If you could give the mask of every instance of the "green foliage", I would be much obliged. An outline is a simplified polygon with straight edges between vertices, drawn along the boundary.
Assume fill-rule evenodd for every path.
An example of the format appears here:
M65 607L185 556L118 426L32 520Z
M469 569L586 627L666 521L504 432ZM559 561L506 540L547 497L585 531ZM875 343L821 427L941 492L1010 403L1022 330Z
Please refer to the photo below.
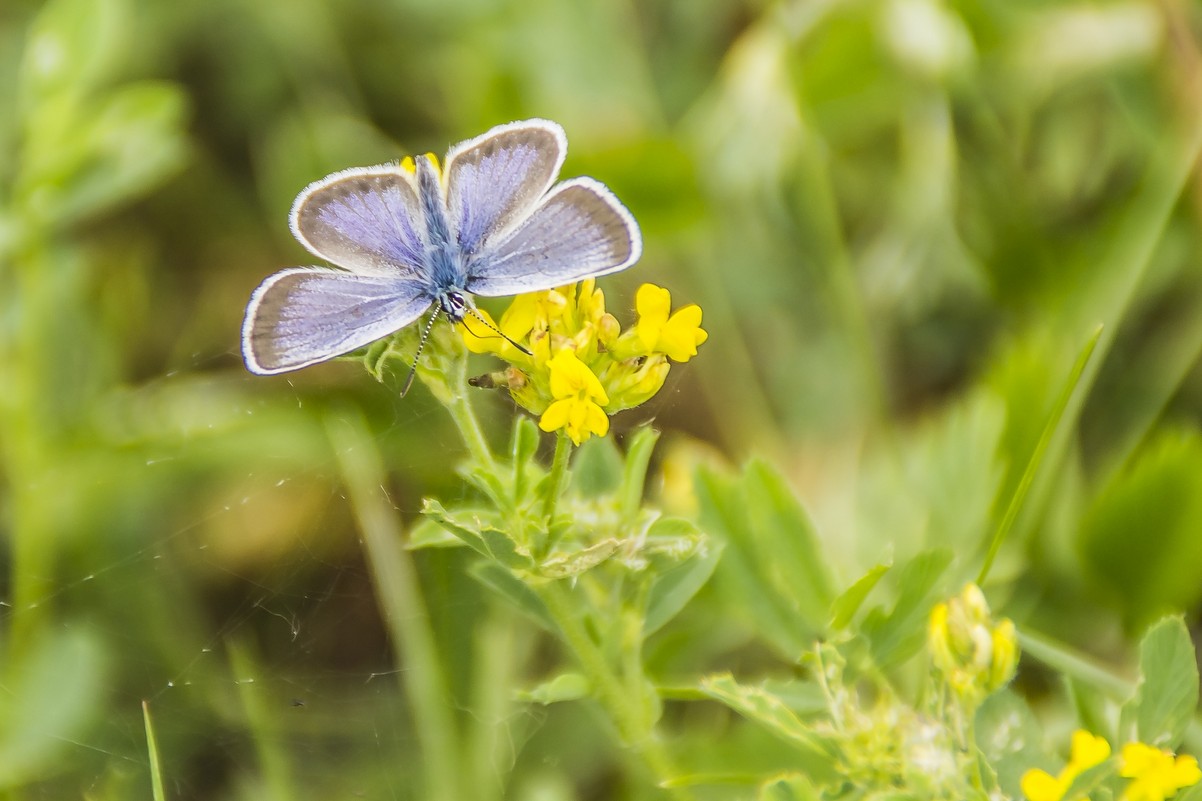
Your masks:
M1166 610L1193 607L1202 597L1202 543L1196 535L1202 525L1202 437L1194 430L1160 432L1135 455L1129 467L1114 476L1083 517L1079 545L1085 565L1107 592L1119 598L1132 626L1139 626Z
M1197 216L1201 28L1196 7L1180 3L744 2L433 2L16 0L0 18L0 317L0 794L7 798L186 798L763 799L1019 798L1026 770L1062 771L1074 727L1107 737L1115 754L1075 778L1074 791L1119 798L1118 753L1127 739L1198 753L1197 670L1190 638L1202 598L1198 361L1202 353L1202 233ZM399 401L420 332L407 329L357 354L378 382L341 363L271 380L248 377L237 359L239 319L253 285L276 268L313 261L287 233L287 208L303 185L331 171L442 148L497 123L533 115L563 122L572 145L564 175L596 175L630 206L646 236L642 263L601 283L616 314L643 280L670 285L678 303L699 302L711 340L652 403L613 418L613 436L573 449L465 379L497 365L466 355L450 326L436 326L410 394ZM931 611L973 579L1016 627L1024 652L1016 684L969 705L931 665Z
M1135 715L1136 738L1143 742L1173 749L1180 744L1197 708L1199 691L1198 670L1195 651L1187 630L1180 618L1167 618L1154 625L1140 642L1140 681L1137 693L1123 712Z

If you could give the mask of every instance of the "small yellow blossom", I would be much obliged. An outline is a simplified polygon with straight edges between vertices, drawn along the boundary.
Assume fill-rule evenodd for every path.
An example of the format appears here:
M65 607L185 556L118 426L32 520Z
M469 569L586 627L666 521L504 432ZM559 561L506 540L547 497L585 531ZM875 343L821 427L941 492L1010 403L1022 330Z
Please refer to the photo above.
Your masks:
M1120 776L1133 779L1121 796L1122 801L1163 801L1176 795L1178 790L1195 784L1202 780L1202 773L1195 758L1191 756L1175 756L1171 751L1159 749L1139 742L1133 742L1122 746Z
M1110 744L1103 738L1092 734L1084 730L1077 730L1072 735L1070 759L1068 763L1058 776L1054 777L1042 769L1028 770L1022 777L1020 782L1022 791L1029 801L1060 801L1075 779L1083 772L1104 762L1111 754Z
M1014 675L1018 659L1017 639L1013 623L1006 619L994 622L983 594L975 584L969 583L957 597L933 607L928 624L928 645L933 663L956 693L963 699L970 702L977 701L1006 685Z
M564 428L575 444L579 445L593 434L603 436L608 432L609 421L602 407L608 402L608 398L600 382L588 367L570 350L565 349L556 354L548 363L550 371L550 389L555 400L542 415L538 425L545 431L553 431Z
M702 316L701 307L694 305L687 306L670 315L671 297L668 290L651 284L643 284L636 294L636 307L640 317L635 328L639 339L647 353L664 353L675 362L685 362L697 354L697 347L706 341L708 333L700 327Z

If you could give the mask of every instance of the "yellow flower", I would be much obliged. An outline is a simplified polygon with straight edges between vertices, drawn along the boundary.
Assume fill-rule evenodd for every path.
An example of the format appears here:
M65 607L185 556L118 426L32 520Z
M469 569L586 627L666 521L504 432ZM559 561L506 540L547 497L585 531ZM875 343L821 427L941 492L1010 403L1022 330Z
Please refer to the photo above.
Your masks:
M1060 801L1075 779L1083 772L1102 763L1110 756L1111 750L1107 741L1084 730L1076 730L1072 736L1070 761L1056 778L1041 769L1028 770L1022 777L1020 783L1023 794L1031 801Z
M1196 784L1202 777L1202 773L1195 758L1191 756L1174 756L1171 751L1159 749L1139 742L1125 744L1121 753L1120 775L1133 780L1121 796L1122 801L1163 801L1176 795L1178 790Z
M685 362L697 354L697 347L706 341L708 333L701 328L702 312L699 306L689 305L670 315L671 299L669 290L650 284L643 284L636 294L636 307L640 317L636 326L637 336L647 353L664 353L675 362Z
M636 358L617 363L602 375L603 384L607 387L610 399L606 410L612 413L640 405L658 393L665 382L670 368L666 357L660 353L643 359Z
M1052 776L1044 770L1038 769L1030 769L1022 776L1020 784L1024 796L1031 801L1060 801L1063 797L1071 783L1060 778Z
M609 430L609 421L602 407L609 401L604 389L594 373L577 357L574 351L566 349L557 353L547 364L550 371L550 391L555 400L542 415L538 425L544 430L549 432L564 428L574 443L578 446L592 435L604 436Z
M638 291L639 322L624 332L618 320L605 310L604 295L591 277L577 284L517 296L496 323L486 311L479 309L480 320L468 315L460 325L460 332L470 352L496 354L510 366L472 379L474 386L507 389L515 402L535 415L541 415L540 424L546 431L565 429L576 443L608 432L608 415L645 403L662 388L670 368L668 360L686 361L708 335L699 326L702 312L695 305L671 314L669 291L647 284ZM488 329L494 325L504 336Z
M933 608L928 623L928 647L934 664L954 691L966 702L976 701L1004 686L1013 677L1018 661L1017 639L1013 623L1006 619L994 622L983 594L975 584L968 583L959 595Z

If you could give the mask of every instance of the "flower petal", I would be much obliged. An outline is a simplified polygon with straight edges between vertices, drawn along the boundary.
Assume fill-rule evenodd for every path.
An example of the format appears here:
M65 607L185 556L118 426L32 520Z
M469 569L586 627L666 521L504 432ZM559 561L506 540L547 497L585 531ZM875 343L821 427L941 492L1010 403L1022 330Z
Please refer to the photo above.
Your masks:
M1068 788L1068 784L1039 769L1027 770L1020 780L1021 790L1029 801L1060 801Z
M539 421L539 426L543 431L552 432L564 427L568 422L572 407L572 402L568 400L560 400L552 403L542 415Z

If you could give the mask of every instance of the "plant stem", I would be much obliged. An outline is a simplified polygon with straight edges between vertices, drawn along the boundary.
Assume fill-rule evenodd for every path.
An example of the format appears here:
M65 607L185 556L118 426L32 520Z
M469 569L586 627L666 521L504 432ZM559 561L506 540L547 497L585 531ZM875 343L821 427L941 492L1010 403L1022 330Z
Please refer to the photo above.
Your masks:
M543 512L549 529L552 525L559 497L562 494L567 475L567 469L572 448L571 440L561 428L557 433L556 446L551 470L549 487L544 502Z
M495 472L496 468L495 460L466 391L461 385L452 392L446 402L446 406L460 433L472 457L481 468L489 472Z
M627 691L620 677L616 675L601 649L591 637L564 581L556 581L535 588L580 668L592 685L597 699L606 711L617 729L620 739L639 756L661 786L675 777L677 772L640 700ZM686 787L672 787L668 792L681 801L689 801L694 797Z
M436 639L430 626L415 567L401 544L401 529L395 512L384 493L385 474L379 453L360 415L344 413L327 417L326 426L360 530L380 607L386 622L397 662L406 668L398 672L402 688L412 705L416 731L421 751L425 787L414 796L446 801L464 797L460 792L459 741L448 689L438 655Z

